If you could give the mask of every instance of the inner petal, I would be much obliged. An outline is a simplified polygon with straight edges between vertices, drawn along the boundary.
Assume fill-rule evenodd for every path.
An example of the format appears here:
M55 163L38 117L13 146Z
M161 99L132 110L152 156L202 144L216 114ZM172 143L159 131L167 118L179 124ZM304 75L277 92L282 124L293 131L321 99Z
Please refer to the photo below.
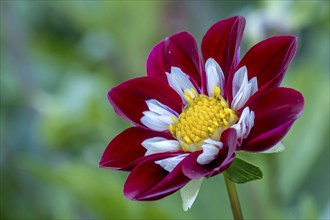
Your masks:
M171 133L180 143L182 150L186 152L193 152L198 150L202 150L202 146L208 138L217 141L219 141L221 134L224 130L237 122L238 118L235 112L229 108L226 102L220 94L220 88L215 86L213 94L210 98L203 94L191 96L189 92L185 91L186 100L189 102L183 111L179 116L178 119L172 118L173 122L168 128Z
M222 92L224 88L225 80L224 75L221 68L217 62L212 58L210 58L206 61L205 66L206 75L207 83L207 88L208 94L209 96L213 95L213 91L214 87L218 86Z
M188 75L181 70L180 68L176 67L172 67L171 69L171 73L166 72L167 79L170 86L171 87L180 95L182 99L185 104L187 103L186 96L185 98L184 91L187 90L193 90L197 91L197 90L194 86L190 80Z
M140 120L142 124L151 129L157 131L164 131L168 129L168 125L172 123L172 118L176 118L178 115L176 112L167 106L161 103L154 99L151 99L146 101L146 103L149 109L148 111L144 111L143 114L144 115Z
M257 81L256 77L251 78L253 79L248 80L248 75L246 66L242 66L235 74L232 83L232 91L233 99L231 104L231 108L235 110L237 110L244 106L244 105L247 101L258 89Z

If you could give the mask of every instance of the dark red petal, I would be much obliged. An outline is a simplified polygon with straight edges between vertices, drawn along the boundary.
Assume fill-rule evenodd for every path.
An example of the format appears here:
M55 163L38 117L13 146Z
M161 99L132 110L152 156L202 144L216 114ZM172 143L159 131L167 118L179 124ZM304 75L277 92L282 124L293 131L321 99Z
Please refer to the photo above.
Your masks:
M147 72L148 76L152 77L156 77L166 82L167 82L166 72L171 72L171 67L179 67L185 73L189 75L194 83L199 87L201 86L200 71L201 66L198 52L198 48L195 40L193 36L186 32L181 32L166 38L154 47L150 53L147 60Z
M296 120L291 120L279 126L266 131L259 135L254 138L250 138L243 142L243 146L239 149L252 152L257 152L264 151L271 148L281 140L289 130L295 121Z
M245 21L244 17L236 16L218 22L211 27L206 33L202 40L201 46L204 62L209 58L214 58L218 63L222 69L224 73L226 80L231 68L235 68L234 64L238 63L239 56L237 56L237 52L239 52L239 47L242 39L245 26Z
M261 90L279 86L282 80L290 62L291 62L296 52L297 44L296 37L290 36L275 36L260 42L251 48L243 58L239 64L236 70L231 72L228 78L228 82L226 85L227 99L230 104L232 100L232 83L233 77L235 73L240 67L245 66L247 67L248 75L248 79L255 77L257 77L258 85L258 89Z
M294 122L302 113L304 106L304 99L301 93L295 90L288 88L272 88L265 91L259 91L249 99L245 106L240 111L247 105L255 114L255 123L247 139L244 140L241 149L248 151L263 151L268 149L282 139Z
M155 99L161 103L169 107L178 113L181 113L182 105L182 101L180 96L171 88L164 82L160 80L155 78L145 77L140 77L142 78L137 78L126 81L111 89L108 93L108 98L110 102L114 108L115 112L120 116L136 125L142 125L140 121L141 117L144 116L142 112L148 110L146 103L146 100Z
M220 140L223 144L223 148L219 152L217 158L210 163L205 165L200 165L197 161L198 156L203 152L201 151L197 151L192 153L185 158L182 162L182 170L184 174L188 177L192 179L198 179L204 177L209 177L218 174L223 171L229 167L235 155L234 152L236 148L237 142L237 138L236 131L230 127L229 129L225 130L222 135Z
M127 198L134 200L156 200L175 192L187 183L190 180L182 174L181 165L176 167L171 173L168 172L159 165L155 163L155 161L175 156L182 154L182 152L179 153L164 153L156 154L148 156L145 160L132 170L126 181L124 188L124 193Z
M198 156L203 152L201 151L195 151L188 155L182 162L182 170L185 176L186 176L192 179L198 179L204 177L209 170L208 166L206 165L200 165L197 161ZM217 160L218 162L218 158L213 161L212 160L212 164Z
M140 158L144 156L146 150L141 144L144 140L149 138L156 137L164 137L168 139L172 139L171 136L163 132L158 132L136 127L132 127L125 130L114 138L109 144L105 150L103 154L99 163L99 166L103 168L108 168L128 171L132 169L137 165Z
M250 79L256 76L258 81L258 88L268 88L275 87L279 86L282 80L286 70L289 64L292 60L296 52L297 46L297 38L293 36L275 36L260 42L251 48L243 58L238 67L246 66L247 67L249 79Z

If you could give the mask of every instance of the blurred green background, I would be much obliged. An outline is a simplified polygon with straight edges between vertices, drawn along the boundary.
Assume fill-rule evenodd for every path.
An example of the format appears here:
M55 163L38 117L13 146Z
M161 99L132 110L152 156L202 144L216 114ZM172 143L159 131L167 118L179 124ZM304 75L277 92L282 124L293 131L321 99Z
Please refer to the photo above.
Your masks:
M106 97L107 90L124 80L145 75L145 61L151 48L163 38L179 31L186 30L193 34L199 42L207 29L217 21L233 15L242 15L246 17L247 23L242 45L242 55L254 44L272 35L291 34L298 36L299 45L297 54L286 75L283 86L294 88L302 92L305 98L305 111L282 142L287 147L283 153L270 155L239 153L249 162L259 165L264 173L264 179L237 186L244 214L247 219L328 219L329 215L329 11L329 1L133 1L1 1L1 219L228 219L232 216L222 174L203 182L198 198L190 211L183 213L179 193L159 201L149 202L136 202L127 200L122 192L127 173L98 168L98 161L109 141L129 125L115 114Z

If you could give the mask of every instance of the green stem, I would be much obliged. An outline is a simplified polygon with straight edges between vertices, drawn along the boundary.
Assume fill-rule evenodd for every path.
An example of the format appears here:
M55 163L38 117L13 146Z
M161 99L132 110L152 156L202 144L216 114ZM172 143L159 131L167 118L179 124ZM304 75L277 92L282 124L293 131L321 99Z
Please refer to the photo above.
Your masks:
M234 183L224 175L224 177L226 184L227 189L229 198L230 199L231 207L234 219L237 220L243 220L243 217L241 208L238 196L236 189L236 187Z

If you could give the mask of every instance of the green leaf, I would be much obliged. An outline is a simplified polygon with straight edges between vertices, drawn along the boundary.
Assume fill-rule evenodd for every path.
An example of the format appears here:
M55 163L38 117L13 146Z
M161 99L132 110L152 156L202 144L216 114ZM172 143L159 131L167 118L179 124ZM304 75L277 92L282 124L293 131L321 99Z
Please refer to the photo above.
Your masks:
M238 158L235 158L232 163L230 167L224 173L224 175L232 181L232 182L240 184L254 180L261 179L263 176L262 172L258 167L246 162L245 161Z

